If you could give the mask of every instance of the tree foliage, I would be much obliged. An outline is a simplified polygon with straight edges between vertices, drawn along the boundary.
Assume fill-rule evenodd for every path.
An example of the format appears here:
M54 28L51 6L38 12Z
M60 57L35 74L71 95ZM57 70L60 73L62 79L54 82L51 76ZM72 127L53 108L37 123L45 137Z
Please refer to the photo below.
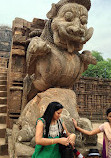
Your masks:
M92 55L96 58L97 62L102 61L104 60L100 52L94 51L92 51Z
M88 67L88 68L82 75L82 76L93 77L105 78L109 78L110 80L111 76L111 59L104 60L100 52L94 51L92 51L92 55L96 58L97 62L97 64L95 65L90 64Z

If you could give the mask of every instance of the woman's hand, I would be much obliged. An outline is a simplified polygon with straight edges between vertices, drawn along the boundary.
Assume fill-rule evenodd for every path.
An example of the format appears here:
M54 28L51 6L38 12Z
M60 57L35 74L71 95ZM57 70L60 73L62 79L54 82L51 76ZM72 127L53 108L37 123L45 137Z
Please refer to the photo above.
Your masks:
M72 120L74 124L75 128L79 127L77 126L77 122L73 117Z
M75 142L76 135L73 133L68 136L69 142L71 145L72 146L74 146Z
M63 145L68 146L69 144L69 139L67 138L62 137L64 138L59 138L59 143Z

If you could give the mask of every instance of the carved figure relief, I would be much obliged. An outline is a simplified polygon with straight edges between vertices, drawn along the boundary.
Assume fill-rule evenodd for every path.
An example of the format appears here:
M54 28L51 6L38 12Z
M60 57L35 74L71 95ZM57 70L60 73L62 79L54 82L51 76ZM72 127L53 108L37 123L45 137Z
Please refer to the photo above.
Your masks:
M39 37L34 37L31 41L28 48L27 53L27 61L28 73L31 77L34 85L38 91L43 91L51 87L62 87L66 88L66 87L70 88L74 83L87 68L88 64L96 64L96 61L89 51L84 51L81 55L78 51L82 50L84 44L91 38L93 33L93 29L92 27L88 29L87 27L88 15L88 11L90 7L90 2L89 0L85 1L77 0L79 1L73 0L61 0L56 4L52 4L52 9L48 12L47 16L49 19L46 24L41 36Z

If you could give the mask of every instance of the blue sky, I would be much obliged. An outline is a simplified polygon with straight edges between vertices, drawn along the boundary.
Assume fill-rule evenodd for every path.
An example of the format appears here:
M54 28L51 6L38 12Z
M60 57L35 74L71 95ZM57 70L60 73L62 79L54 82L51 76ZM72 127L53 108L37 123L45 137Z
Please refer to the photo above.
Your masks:
M87 49L91 51L93 50L101 52L104 59L111 58L111 14L111 0L91 0L92 5L90 10L89 12L88 23L88 27L92 27L94 28L94 32L93 36L87 43L84 47L83 50L85 50ZM57 3L59 0L15 0L0 0L1 7L0 8L0 25L7 25L11 27L12 27L12 21L16 18L14 17L19 17L31 22L34 19L32 18L37 18L46 19L46 13L50 10L52 2L53 3Z

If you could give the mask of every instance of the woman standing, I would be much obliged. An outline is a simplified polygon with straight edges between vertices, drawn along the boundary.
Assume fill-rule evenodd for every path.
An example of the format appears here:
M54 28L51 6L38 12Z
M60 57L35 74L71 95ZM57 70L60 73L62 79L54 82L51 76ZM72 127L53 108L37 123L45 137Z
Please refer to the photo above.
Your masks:
M77 125L77 123L75 119L72 119L75 127L76 129L85 134L90 135L99 134L97 133L103 132L104 136L103 137L103 147L102 158L111 158L111 108L109 108L106 112L107 117L108 121L109 122L106 122L100 125L98 128L91 131L88 131L81 128Z
M69 142L73 147L75 140L75 134L71 134L68 132L66 127L64 123L60 118L63 108L63 107L60 103L56 102L51 102L48 106L42 117L37 120L36 127L36 133L35 137L36 145L34 155L33 153L32 158L61 158L61 156L59 150L59 144L65 145L65 146L69 145ZM62 127L60 126L60 122L62 122L62 125L64 129L65 130L68 137L66 138L60 138L60 134L62 131Z

